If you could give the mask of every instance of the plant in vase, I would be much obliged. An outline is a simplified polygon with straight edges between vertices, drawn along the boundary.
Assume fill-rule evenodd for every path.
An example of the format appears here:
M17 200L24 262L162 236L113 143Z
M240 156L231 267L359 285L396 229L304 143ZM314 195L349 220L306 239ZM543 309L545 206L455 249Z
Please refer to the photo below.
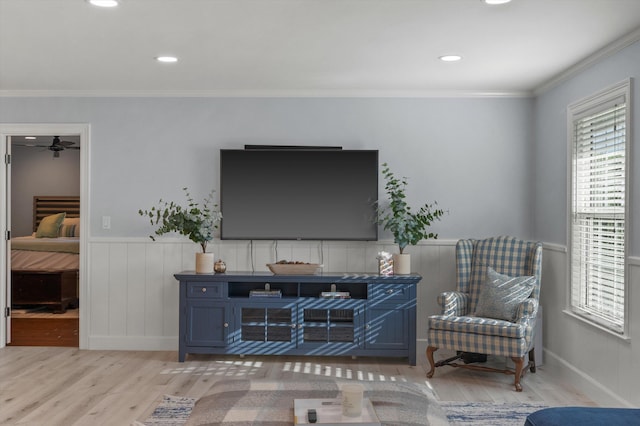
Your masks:
M412 210L411 206L407 203L405 191L408 182L406 177L398 178L390 169L387 163L383 163L382 174L386 181L385 188L389 201L388 206L378 208L378 223L382 224L384 229L390 231L394 237L394 242L399 246L399 254L394 254L394 274L410 274L410 255L403 252L408 245L415 245L422 240L431 238L436 239L438 234L430 232L429 228L434 220L439 220L444 213L442 209L436 208L437 202L430 204L426 203L416 211Z
M186 208L174 202L168 202L160 199L158 205L148 210L139 209L138 213L142 216L149 218L152 225L158 226L154 235L163 235L167 233L176 232L187 237L201 246L202 252L196 254L196 272L213 272L214 253L207 253L207 245L214 237L214 230L217 229L222 216L213 200L214 189L212 190L201 205L194 200L186 187L183 188L187 202ZM150 238L155 242L155 237L151 234Z

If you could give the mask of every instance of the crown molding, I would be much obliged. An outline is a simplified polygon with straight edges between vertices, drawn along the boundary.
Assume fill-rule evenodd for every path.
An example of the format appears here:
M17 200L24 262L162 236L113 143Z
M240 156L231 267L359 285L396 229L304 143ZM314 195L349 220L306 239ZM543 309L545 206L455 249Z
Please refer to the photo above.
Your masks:
M592 54L563 71L533 90L532 95L538 96L568 80L575 76L586 69L608 57L612 56L627 47L632 45L640 40L640 27L631 32Z
M214 98L528 98L534 95L529 91L507 91L421 90L156 90L36 90L0 90L0 98L59 97L77 98L92 97L112 97L133 98L140 97L151 98L155 97Z

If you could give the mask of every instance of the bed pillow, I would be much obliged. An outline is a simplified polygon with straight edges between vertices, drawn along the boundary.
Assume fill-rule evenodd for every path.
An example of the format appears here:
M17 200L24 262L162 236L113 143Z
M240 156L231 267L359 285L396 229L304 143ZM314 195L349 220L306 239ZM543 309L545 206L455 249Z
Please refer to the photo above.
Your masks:
M58 237L59 229L67 213L62 212L64 213L60 213L44 217L40 222L36 232L36 238L54 238Z
M80 218L69 218L65 217L59 229L58 234L59 237L80 237Z
M516 318L518 306L529 297L536 283L536 276L529 276L511 277L507 275L500 274L490 267L487 267L487 272L485 281L482 286L474 315L480 317L499 319L513 322Z

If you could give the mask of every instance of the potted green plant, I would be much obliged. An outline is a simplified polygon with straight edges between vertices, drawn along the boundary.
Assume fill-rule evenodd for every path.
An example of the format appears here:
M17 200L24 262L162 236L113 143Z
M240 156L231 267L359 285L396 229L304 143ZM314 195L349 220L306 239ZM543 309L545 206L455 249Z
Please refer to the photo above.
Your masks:
M387 206L379 207L378 214L378 223L382 224L384 229L390 231L394 237L394 242L398 245L399 253L394 255L394 274L410 274L410 255L403 251L409 245L415 245L422 240L433 238L437 239L437 234L430 232L429 228L434 220L439 220L444 213L442 209L436 208L437 202L430 204L426 203L416 211L412 210L411 206L407 203L405 191L408 182L406 177L398 178L390 169L387 163L383 163L382 174L386 181L385 188L389 201Z
M140 209L138 213L142 216L149 218L151 225L156 226L155 235L163 235L167 233L176 232L187 237L192 241L200 245L202 252L196 254L196 273L213 272L214 258L214 253L207 253L207 245L214 237L214 230L217 229L222 216L213 200L214 189L212 190L201 205L194 200L185 186L184 190L188 204L184 207L174 202L168 202L160 199L159 204L148 210ZM151 234L150 238L155 241L155 237Z

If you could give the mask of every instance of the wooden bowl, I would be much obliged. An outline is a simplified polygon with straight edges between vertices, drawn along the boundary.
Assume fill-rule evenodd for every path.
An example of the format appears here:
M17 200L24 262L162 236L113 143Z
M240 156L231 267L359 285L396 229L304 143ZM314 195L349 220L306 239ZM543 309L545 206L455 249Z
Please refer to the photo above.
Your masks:
M319 273L322 267L322 265L314 263L296 264L283 264L274 263L270 264L267 264L267 266L272 273L279 275L313 275Z

